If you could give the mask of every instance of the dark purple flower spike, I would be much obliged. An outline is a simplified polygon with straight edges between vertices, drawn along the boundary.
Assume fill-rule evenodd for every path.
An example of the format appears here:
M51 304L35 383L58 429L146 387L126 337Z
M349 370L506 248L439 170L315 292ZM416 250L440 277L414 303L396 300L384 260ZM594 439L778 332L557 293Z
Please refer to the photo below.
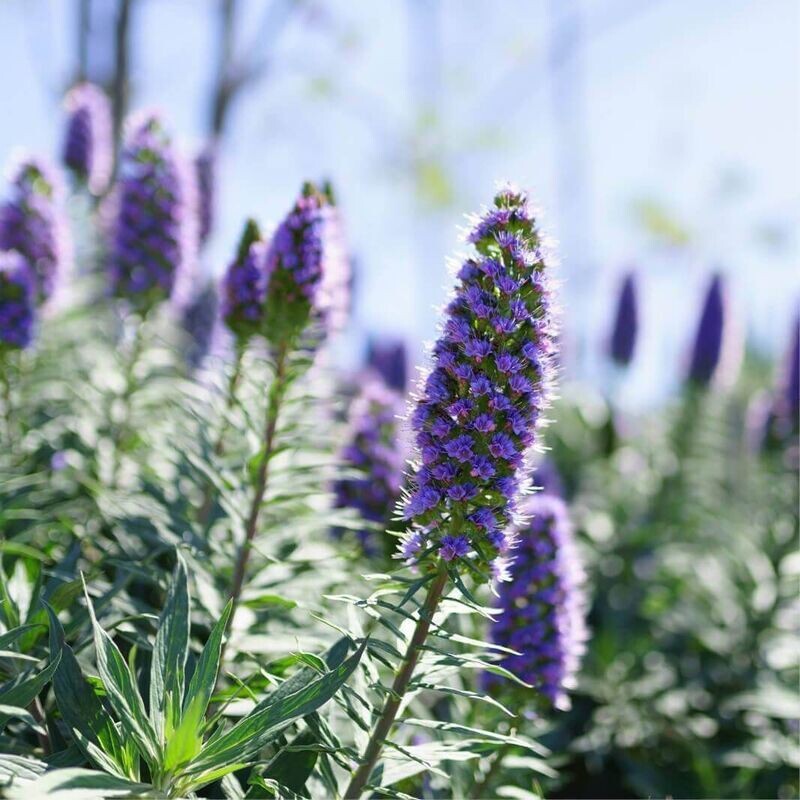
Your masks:
M361 474L341 478L334 485L336 507L354 509L362 519L373 524L355 532L366 555L376 556L389 551L384 531L389 525L401 492L406 455L400 429L404 406L401 396L379 379L372 379L366 385L359 396L353 401L349 416L350 431L347 443L341 453L341 460L345 469ZM337 528L335 535L340 536L345 532Z
M99 195L107 188L112 166L112 127L110 103L108 98L100 88L90 83L83 83L71 88L65 99L65 107L68 115L62 154L64 164L93 194Z
M195 187L191 173L185 166L156 115L148 114L133 122L120 161L119 177L115 189L116 214L111 237L109 261L109 277L112 295L125 299L140 312L145 312L161 301L171 298L179 302L188 289L196 253Z
M67 268L69 245L68 231L62 205L63 191L60 176L53 167L39 159L27 158L17 166L11 181L11 194L8 200L0 206L0 250L16 250L28 261L36 278L37 302L41 303L52 297Z
M609 343L609 353L613 361L618 365L623 367L629 365L633 358L635 350L638 332L638 293L635 273L631 272L624 277L619 293L613 327Z
M493 207L477 220L467 238L475 250L458 271L456 290L446 310L441 335L433 351L433 368L424 382L411 417L418 454L412 489L404 506L413 529L403 541L403 556L414 550L437 551L443 560L452 562L473 555L478 565L502 559L495 574L503 574L502 561L514 542L508 532L522 487L526 454L532 446L543 409L548 405L553 369L554 335L548 274L542 243L525 193L507 187L496 194Z
M35 276L29 262L16 251L0 252L0 356L4 350L25 349L32 343L36 308L36 285Z
M535 495L526 502L525 510L532 518L520 534L514 562L510 567L511 581L499 585L498 614L490 628L491 639L496 644L517 652L502 659L500 665L531 686L540 700L538 707L564 709L569 707L568 690L574 688L576 676L588 637L586 625L586 600L583 587L584 573L575 544L566 506L560 499L546 495ZM483 673L482 681L486 690L520 687L493 673Z

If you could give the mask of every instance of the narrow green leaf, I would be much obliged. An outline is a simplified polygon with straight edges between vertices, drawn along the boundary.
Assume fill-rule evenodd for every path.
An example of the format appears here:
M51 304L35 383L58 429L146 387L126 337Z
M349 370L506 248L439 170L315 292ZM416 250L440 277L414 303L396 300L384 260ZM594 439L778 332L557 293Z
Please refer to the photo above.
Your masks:
M254 710L226 732L214 737L206 743L200 756L192 762L187 771L196 772L218 767L232 760L249 760L280 731L296 720L315 711L333 697L354 671L360 660L367 643L366 638L355 653L336 668L308 684L300 690L288 695L276 691Z
M232 605L229 601L211 632L190 681L185 698L180 722L168 740L164 758L164 768L169 771L173 771L196 756L202 746L203 733L205 728L204 719L217 679L222 643Z
M190 622L190 600L186 565L178 550L176 568L164 607L159 619L159 626L155 640L152 657L150 679L150 717L160 743L168 741L172 733L179 725L182 706L186 663L188 655Z
M63 629L53 609L45 603L50 623L49 645L51 657L60 654L60 663L53 677L53 687L56 703L63 719L72 733L78 745L87 757L103 768L107 768L106 764L98 761L86 746L87 742L106 755L116 766L115 770L134 780L138 777L137 761L131 758L118 733L113 720L108 716L90 683L84 678L72 648L65 643Z
M18 707L6 705L0 705L0 729L11 719L14 718L20 719L37 732L43 732L43 730L30 713L26 709Z
M98 670L109 700L118 716L124 730L135 742L141 754L152 768L158 763L158 746L156 736L145 711L144 704L133 677L121 653L112 640L101 627L96 618L94 609L84 583L84 591L93 631Z
M30 677L25 676L16 679L4 685L0 690L0 703L7 706L14 706L22 708L26 708L41 691L50 680L59 665L60 653L52 658L42 671Z
M264 770L264 776L276 781L293 792L305 797L309 796L305 788L305 784L313 771L318 758L319 753L311 749L292 750L291 747L304 747L317 743L317 738L313 732L307 730L302 732L291 741L290 745L277 753Z
M4 789L7 800L29 800L42 797L61 798L80 798L80 800L107 800L111 798L134 796L145 792L149 787L99 772L91 770L75 768L49 770L31 782L15 783Z

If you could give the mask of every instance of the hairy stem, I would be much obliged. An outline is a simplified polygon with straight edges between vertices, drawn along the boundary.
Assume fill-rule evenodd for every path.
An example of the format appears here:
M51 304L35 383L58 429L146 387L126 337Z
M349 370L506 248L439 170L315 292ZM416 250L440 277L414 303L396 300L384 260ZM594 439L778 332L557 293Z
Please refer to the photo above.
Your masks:
M421 649L428 635L434 614L442 598L447 582L446 566L443 562L430 585L413 634L394 681L390 692L386 699L380 715L374 726L359 767L352 776L349 786L343 796L345 800L356 800L361 796L384 746L420 657Z
M270 462L274 450L279 412L288 382L288 347L283 345L276 355L275 376L270 390L266 413L263 440L263 449L256 478L253 498L246 524L244 541L239 551L230 592L232 607L228 623L229 631L232 625L246 577L247 567L256 533L262 504L268 487Z

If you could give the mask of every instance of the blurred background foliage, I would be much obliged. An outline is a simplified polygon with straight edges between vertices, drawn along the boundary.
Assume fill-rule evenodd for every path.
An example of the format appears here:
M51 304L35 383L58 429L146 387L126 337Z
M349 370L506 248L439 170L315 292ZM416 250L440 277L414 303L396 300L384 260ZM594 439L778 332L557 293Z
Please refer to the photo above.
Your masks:
M345 410L368 336L402 335L415 363L441 298L452 223L481 200L493 179L509 176L536 188L562 246L565 318L562 397L552 411L540 481L569 501L590 578L592 639L570 710L536 728L551 755L546 766L516 752L492 779L504 796L597 797L795 797L798 790L798 494L796 437L777 441L752 421L755 401L774 390L774 373L798 299L796 230L798 155L796 5L790 2L508 3L409 2L382 5L297 0L218 2L4 0L0 5L0 91L11 113L0 135L3 160L17 144L51 150L60 134L55 109L65 86L88 76L111 91L118 127L129 105L161 104L189 139L221 143L219 223L203 260L207 274L219 275L246 213L276 219L304 175L330 174L342 192L357 273L353 322L330 367L305 381L283 431L296 444L279 469L264 534L272 538L232 651L242 667L264 661L270 675L290 675L308 648L337 631L308 625L324 592L349 591L357 552L329 539L328 527L360 525L352 517L318 513L332 504L326 481L343 437ZM44 323L34 360L16 377L0 477L4 629L39 620L35 597L70 615L66 639L85 648L88 619L77 599L82 569L126 646L147 649L180 541L204 554L189 564L198 591L200 641L220 614L230 567L229 540L195 534L185 522L208 480L219 479L219 505L210 516L210 529L240 504L268 367L254 359L235 408L224 408L219 393L225 373L200 386L183 360L184 334L160 319L147 320L143 354L130 374L129 339L111 310L97 306ZM705 391L684 383L685 360L707 274L715 266L727 273L746 346L743 365L731 386ZM614 368L604 354L618 271L629 262L638 267L643 294L640 343L630 368ZM36 748L39 722L2 711L6 752ZM448 797L453 786L440 775L399 777L397 786L415 796ZM425 708L432 719L468 718L471 705L458 698ZM206 418L229 419L230 449L218 459ZM48 655L45 633L33 628L21 640L21 653L39 661ZM311 400L330 423L322 437L303 410ZM461 762L449 762L455 787L470 785ZM3 678L14 682L21 675L12 657L3 656ZM73 223L86 227L88 210L73 203ZM249 689L264 691L271 679L260 673ZM326 563L323 585L314 564Z

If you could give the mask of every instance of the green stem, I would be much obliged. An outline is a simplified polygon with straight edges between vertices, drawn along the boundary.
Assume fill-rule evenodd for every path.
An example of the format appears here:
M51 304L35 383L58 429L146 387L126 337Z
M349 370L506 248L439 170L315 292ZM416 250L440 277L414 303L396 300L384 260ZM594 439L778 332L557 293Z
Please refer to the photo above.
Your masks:
M343 796L344 800L357 800L363 792L379 757L398 712L402 701L419 660L422 648L429 632L434 614L443 596L448 577L446 566L443 561L430 585L413 634L380 715L374 726L358 768L353 775L346 791Z
M241 377L244 349L237 346L235 363L229 379L226 392L225 407L221 426L213 448L213 453L217 458L223 455L225 448L224 444L225 436L230 426L230 415L236 399L236 390ZM206 481L203 498L198 515L198 521L203 527L207 524L213 505L214 496L213 491L214 487L212 481Z
M253 497L245 528L245 538L239 551L235 567L230 593L232 607L227 628L230 630L238 607L246 576L247 568L254 540L258 527L260 512L269 482L269 468L274 449L279 411L288 385L288 347L284 345L279 350L276 356L275 376L270 391L266 413L263 440L264 444L256 479Z

